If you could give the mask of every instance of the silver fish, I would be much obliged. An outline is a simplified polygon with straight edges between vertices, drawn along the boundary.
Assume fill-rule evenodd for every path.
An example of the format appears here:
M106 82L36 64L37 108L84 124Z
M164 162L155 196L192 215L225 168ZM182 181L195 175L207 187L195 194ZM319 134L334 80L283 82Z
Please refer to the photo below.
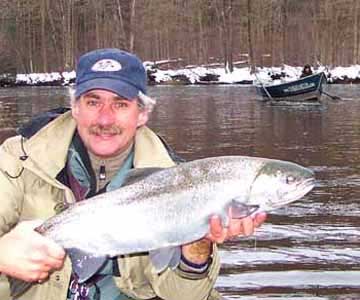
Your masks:
M174 247L197 240L205 236L209 230L209 218L213 215L219 215L225 227L229 222L228 213L230 206L233 217L242 218L256 211L268 211L281 207L302 197L314 187L315 179L312 171L299 165L290 162L263 158L240 156L222 156L191 161L166 169L135 170L129 173L129 183L119 189L96 196L72 205L68 209L44 222L36 231L52 239L68 251L73 264L73 268L83 282L90 277L103 262L105 257L113 257L118 255L150 251ZM138 177L142 172L146 175Z

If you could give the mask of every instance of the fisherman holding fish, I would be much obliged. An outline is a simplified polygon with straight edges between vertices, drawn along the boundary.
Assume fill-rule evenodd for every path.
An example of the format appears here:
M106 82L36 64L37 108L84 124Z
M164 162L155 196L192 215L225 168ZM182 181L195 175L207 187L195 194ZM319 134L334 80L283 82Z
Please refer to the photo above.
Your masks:
M185 300L218 299L219 295L213 288L219 272L220 264L216 245L239 235L250 235L265 221L266 213L260 213L240 219L231 218L231 210L229 210L230 220L226 227L222 225L221 219L215 215L210 219L208 233L200 240L179 246L180 259L174 268L168 267L158 273L147 253L138 253L108 258L97 267L97 271L83 282L75 272L65 250L56 242L34 230L46 219L65 210L72 203L83 201L96 195L111 191L122 186L129 170L140 168L167 168L176 165L177 159L169 147L152 131L145 125L156 102L146 94L147 75L142 63L135 55L121 50L109 48L92 51L83 55L79 60L77 68L76 87L71 93L71 110L61 109L51 111L33 120L19 130L19 135L8 139L0 146L0 273L8 277L11 291L11 299L22 300L103 300L146 299ZM83 255L81 267L92 269L94 265ZM94 218L92 222L100 227L103 220ZM81 234L91 237L85 225ZM130 233L137 220L127 228Z

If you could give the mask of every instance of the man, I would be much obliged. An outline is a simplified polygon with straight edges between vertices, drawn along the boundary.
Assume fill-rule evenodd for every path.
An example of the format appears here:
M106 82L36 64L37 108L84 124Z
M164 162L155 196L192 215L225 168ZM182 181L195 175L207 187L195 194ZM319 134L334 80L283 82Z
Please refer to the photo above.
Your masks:
M209 234L201 240L181 247L181 261L175 270L168 268L159 274L155 271L147 254L128 255L108 260L98 273L83 284L78 283L76 274L72 274L70 261L61 247L33 230L41 221L35 219L45 219L66 208L69 203L80 201L113 188L120 187L128 170L134 167L172 167L175 163L168 148L149 128L145 127L154 103L146 94L146 73L141 61L135 55L116 49L100 49L85 54L80 58L77 69L76 90L72 93L71 111L38 119L20 130L20 135L6 140L0 149L0 199L0 272L8 276L13 300L39 300L92 299L109 300L132 299L214 299L218 297L213 287L219 271L219 260L215 244L240 234L249 235L263 222L266 216L262 213L253 219L249 217L241 220L231 220L229 228L223 228L218 217L214 216L210 221Z
M312 75L313 73L310 65L308 64L307 63L304 67L300 76L300 78Z

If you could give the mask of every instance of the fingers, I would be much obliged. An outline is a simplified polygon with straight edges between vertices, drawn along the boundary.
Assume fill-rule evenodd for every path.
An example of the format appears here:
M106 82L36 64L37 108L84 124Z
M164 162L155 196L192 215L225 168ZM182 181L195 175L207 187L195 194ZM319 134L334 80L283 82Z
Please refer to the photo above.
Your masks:
M267 214L264 212L260 212L262 213L258 213L254 216L253 220L254 218L254 226L257 228L261 226L265 221L267 217Z
M206 237L213 242L219 243L223 243L224 241L228 240L237 236L249 236L253 234L257 228L261 226L266 219L267 216L266 213L259 213L253 216L249 216L241 219L236 219L232 218L231 209L229 212L229 217L230 219L228 227L223 227L220 216L212 216L210 219L210 231Z
M54 259L55 260L63 260L65 256L65 252L64 249L50 239L47 238L35 231L35 228L41 225L43 221L41 220L31 220L33 221L28 221L20 223L18 226L26 226L25 230L30 230L29 233L34 238L37 243L39 248L41 248L46 254L48 256Z
M30 258L31 260L39 266L41 266L41 271L48 272L61 269L64 263L65 257L65 252L63 248L62 248L51 240L35 232L38 238L36 242L37 244L37 255Z
M31 245L34 250L36 254L31 258L38 263L48 267L51 269L56 269L60 268L63 264L64 259L66 254L63 248L50 239L43 236L37 232L33 230L31 233L32 239L32 245Z
M39 274L37 278L37 280L33 280L40 284L47 280L49 276L49 272L43 272Z
M64 263L65 256L56 255L50 254L53 250L48 250L52 247L50 242L50 246L46 243L39 243L36 240L36 245L33 244L32 251L26 257L24 254L23 262L25 280L27 275L29 277L27 281L35 282L38 281L44 282L48 277L52 271L61 269ZM43 239L47 242L47 239Z
M27 274L19 274L12 277L14 277L18 278L27 282L31 282L42 283L46 281L49 278L50 272L46 271L32 271L34 272L30 272Z
M36 264L42 267L41 270L44 271L48 272L52 270L56 270L60 269L63 265L65 257L65 254L60 254L65 251L60 248L60 250L56 249L57 252L53 253L51 253L55 251L51 249L51 245L43 244L30 258L31 261Z
M221 220L219 216L215 215L210 218L210 229L209 233L206 237L213 242L220 243L224 242L225 238L226 239L228 232L227 228L222 226L222 224Z
M39 281L43 281L48 277L50 272L54 270L60 269L63 265L65 257L65 253L63 249L51 240L34 231L37 223L25 221L21 223L8 233L0 238L0 246L1 250L0 255L0 272L22 280L30 282Z
M33 282L37 282L41 283L45 281L54 270L58 270L62 268L64 261L65 256L60 255L64 251L61 249L57 249L58 246L54 247L53 242L41 236L40 235L39 239L33 238L32 251L26 256L24 256L24 262L26 267L24 276L29 276L29 279L27 281Z
M60 261L64 260L66 254L64 250L64 249L54 242L52 240L42 237L44 240L43 239L44 245L44 250L45 250L47 255L54 260L59 261L60 259Z

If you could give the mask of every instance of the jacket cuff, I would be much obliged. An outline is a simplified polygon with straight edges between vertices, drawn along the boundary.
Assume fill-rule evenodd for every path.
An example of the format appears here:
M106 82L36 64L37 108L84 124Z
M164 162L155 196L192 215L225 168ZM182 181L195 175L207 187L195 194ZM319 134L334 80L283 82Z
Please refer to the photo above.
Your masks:
M212 253L208 260L205 263L201 264L196 264L187 260L182 254L181 257L180 262L178 266L175 270L176 273L180 276L187 279L201 279L206 278L208 274L213 260L212 258L214 250L214 244L213 246Z
M182 262L182 264L184 268L187 268L193 271L201 273L207 268L209 261L209 260L201 264L194 263L188 260L185 256L181 255L180 266ZM209 258L210 260L210 257Z

